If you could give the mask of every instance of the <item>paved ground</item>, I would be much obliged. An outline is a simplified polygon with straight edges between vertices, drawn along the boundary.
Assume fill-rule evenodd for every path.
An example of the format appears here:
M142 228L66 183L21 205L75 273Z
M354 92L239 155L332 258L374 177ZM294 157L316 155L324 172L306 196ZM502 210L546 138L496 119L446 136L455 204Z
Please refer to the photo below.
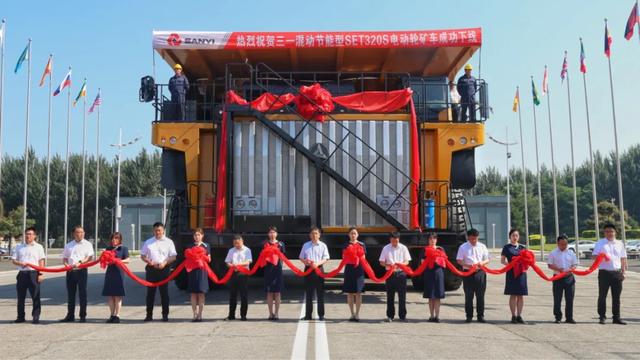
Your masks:
M428 312L426 302L419 293L411 292L408 296L409 323L384 323L385 305L384 286L372 284L366 290L360 323L347 322L348 308L339 289L340 280L331 281L328 293L326 322L306 322L298 320L303 310L302 281L292 275L287 276L281 319L278 323L266 322L267 311L264 303L260 279L251 279L250 286L249 322L222 322L227 313L227 291L221 287L208 294L203 323L192 323L188 296L171 284L171 322L144 323L144 288L127 280L127 295L122 315L123 324L104 324L108 311L100 293L103 280L102 270L96 267L91 270L89 278L89 323L62 324L57 322L66 313L64 275L49 275L42 287L43 299L42 325L10 324L15 317L15 272L0 272L0 327L2 331L0 359L24 358L73 359L116 358L136 359L147 358L346 358L520 358L612 358L631 359L640 358L640 274L630 274L623 287L623 316L630 324L626 326L597 324L596 303L596 276L579 278L575 308L577 325L553 324L551 285L532 275L529 279L530 296L526 298L524 317L530 325L513 325L508 322L510 316L506 297L502 295L504 276L489 276L486 311L487 324L464 324L463 290L448 293L441 311L442 324L425 323ZM139 260L133 260L132 268L141 275L142 267Z

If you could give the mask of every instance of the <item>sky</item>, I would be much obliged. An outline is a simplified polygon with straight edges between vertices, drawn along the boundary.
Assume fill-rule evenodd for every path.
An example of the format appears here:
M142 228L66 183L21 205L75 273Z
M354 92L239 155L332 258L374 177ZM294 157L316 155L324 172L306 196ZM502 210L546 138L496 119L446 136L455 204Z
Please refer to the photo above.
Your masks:
M46 156L48 91L37 86L49 54L54 54L53 89L61 82L69 65L73 67L72 99L76 95L84 77L88 82L87 108L94 99L99 86L102 90L100 149L102 155L113 160L116 150L108 145L118 142L118 128L123 128L124 142L139 136L142 140L125 150L123 157L132 157L143 147L154 149L149 140L154 112L151 104L138 102L139 81L142 76L151 74L153 61L151 43L153 30L234 31L423 30L474 27L481 26L483 33L482 51L475 54L471 62L489 84L490 103L494 112L486 124L486 132L503 141L508 127L511 141L520 141L517 114L511 111L516 86L520 86L525 160L527 168L535 169L534 124L531 96L530 77L534 76L539 92L545 64L549 66L551 114L556 166L565 167L571 162L567 82L561 83L560 74L564 51L568 50L569 72L576 165L588 159L588 149L583 80L579 68L579 38L583 37L587 64L587 86L594 149L606 153L615 150L608 66L603 50L604 18L608 18L613 41L611 58L620 151L638 143L635 125L637 118L638 84L633 85L640 74L640 43L637 32L631 42L624 39L624 27L634 1L628 0L604 1L411 1L407 0L377 1L325 0L321 2L287 1L112 1L106 2L65 1L54 5L49 1L16 1L3 4L0 14L7 22L5 57L4 114L2 133L2 153L19 157L24 152L27 81L26 67L14 75L13 68L28 39L32 38L32 71L31 130L29 142L40 156ZM52 152L64 156L66 148L67 101L65 93L53 98ZM547 97L536 109L540 162L549 166L551 161ZM489 166L505 169L504 147L488 142L476 151L477 171ZM81 103L72 109L72 152L81 153L83 113ZM95 155L96 123L95 114L87 117L87 152ZM157 81L163 83L171 76L170 68L157 56ZM512 166L520 166L520 149L518 144L512 151Z

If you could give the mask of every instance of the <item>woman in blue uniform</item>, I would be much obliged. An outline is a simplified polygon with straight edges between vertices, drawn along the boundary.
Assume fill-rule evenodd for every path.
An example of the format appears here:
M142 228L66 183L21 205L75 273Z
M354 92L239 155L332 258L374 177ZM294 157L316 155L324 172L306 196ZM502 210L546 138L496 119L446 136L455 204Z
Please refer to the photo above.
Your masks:
M504 295L510 295L509 304L512 315L511 322L515 324L518 323L523 324L527 323L522 319L522 314L524 303L524 296L528 295L527 278L526 272L522 272L516 279L513 268L506 273ZM520 235L518 229L511 229L509 233L509 243L503 247L501 255L501 261L504 266L511 262L514 256L519 256L521 252L526 249L526 247L518 243Z
M202 322L202 316L205 300L205 294L209 291L208 274L206 269L195 269L188 273L188 290L190 294L190 298L193 314L192 322ZM211 261L209 246L203 242L204 238L204 231L200 228L195 228L193 236L194 242L190 248L201 247L206 250L207 258L207 266Z
M269 320L277 321L279 318L279 309L281 301L281 294L283 290L283 267L282 260L274 256L268 259L264 268L264 288L267 295L267 302L269 313ZM277 239L277 228L274 226L269 226L267 234L268 238L264 245L265 249L269 247L277 247L283 254L285 251L285 244Z
M342 291L347 294L347 300L351 315L349 321L355 322L359 322L359 313L362 302L362 293L364 289L365 280L363 267L358 260L358 264L346 264L344 270L344 279ZM362 249L355 250L359 253L366 255L366 248L363 242L358 241L358 233L357 228L353 227L349 229L349 241L343 246L343 252L351 247L359 247Z
M441 299L445 298L444 279L444 273L442 265L434 261L432 268L427 267L423 274L424 287L423 298L429 299L429 309L430 315L428 322L440 323L439 315ZM425 251L425 257L430 250L439 252L443 252L442 249L437 247L437 234L433 233L429 233L428 238L428 247Z
M115 264L113 264L108 266L105 273L104 284L102 292L102 296L108 296L107 300L111 315L109 319L105 322L110 323L120 323L120 318L119 317L122 304L122 298L125 296L123 271ZM122 245L122 235L118 232L116 232L111 235L110 239L111 245L106 248L106 250L112 250L116 252L116 257L126 264L129 263L129 255L127 247Z

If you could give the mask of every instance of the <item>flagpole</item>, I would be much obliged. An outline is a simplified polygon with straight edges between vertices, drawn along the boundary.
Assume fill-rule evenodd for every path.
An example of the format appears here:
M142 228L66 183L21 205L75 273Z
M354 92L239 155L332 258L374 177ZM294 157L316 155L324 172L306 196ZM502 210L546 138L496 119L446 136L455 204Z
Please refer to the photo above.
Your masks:
M537 121L535 107L535 101L532 101L533 110L534 126L535 147L536 155L537 180L537 184L539 201L539 223L540 245L541 245L540 252L541 259L545 258L544 257L544 245L543 236L544 238L543 229L543 208L542 204L541 183L541 176L539 162L538 138L537 135ZM533 83L533 76L530 77Z
M52 116L52 68L49 72L49 87L48 110L48 129L47 152L46 189L45 221L45 229L44 233L45 235L44 239L45 245L45 255L48 255L48 250L49 246L48 241L49 237L49 216L50 194L50 180L51 158L51 138ZM51 53L49 62L51 61L53 56Z
M559 221L558 210L557 187L557 179L556 181L557 174L555 162L553 141L552 122L550 106L550 92L547 84L546 92L547 98L548 115L550 138L551 161L552 171L553 197L554 205L555 234L556 238L559 236ZM547 67L545 64L545 72L547 71Z
M612 76L611 63L610 56L607 56L608 60L608 66L610 81L611 98L612 108L612 113L614 133L615 149L616 163L619 203L619 207L621 222L621 232L623 244L626 246L626 234L624 214L624 209L623 192L621 170L620 162L618 141L617 126L615 110L614 95L613 81ZM607 23L607 19L605 17L605 28Z
M70 164L69 165L70 142L70 136L71 114L71 87L69 84L68 89L68 95L67 118L66 158L65 192L64 219L64 243L66 244L68 240L68 201L69 179L69 170ZM71 71L71 66L69 66L69 71Z
M80 225L84 228L84 223L85 191L85 174L86 152L86 93L83 97L83 125L82 158L81 183L81 207L80 211L81 215ZM83 86L86 86L86 79L85 77ZM83 90L81 88L81 96Z
M573 204L574 226L576 253L579 262L579 233L578 218L577 195L576 175L575 168L574 145L573 129L572 120L571 98L570 91L570 77L567 69L566 75L567 89L568 113L570 136L571 160L572 179L573 193ZM567 55L567 51L565 51L565 59Z
M100 112L101 104L97 108L97 118L96 125L97 129L96 138L96 189L95 212L95 249L97 253L98 245L99 223L99 213L100 175ZM98 87L98 96L100 96L101 89Z
M597 193L594 161L593 157L591 132L589 112L588 100L586 80L586 72L582 72L583 76L584 93L585 97L586 119L588 136L589 154L590 158L591 174L592 195L593 205L593 210L595 230L595 234L596 238L599 238L599 218L597 198ZM582 46L582 38L580 38L581 44Z
M506 130L506 155L507 187L507 234L511 228L511 209L510 188L510 179L509 160L510 156L509 147L509 130L507 125Z
M6 23L5 19L2 19L2 42L0 52L1 52L0 59L0 187L1 189L2 173L2 165L3 161L2 146L2 136L3 114L3 109L4 87L4 59L6 36Z
M30 38L28 42L27 62L27 104L25 124L25 142L24 165L24 178L23 201L23 213L22 234L26 232L28 188L28 177L29 155L29 144L30 108L31 86L30 87L31 79L31 45L32 41Z
M518 99L518 111L519 125L520 139L521 155L522 167L523 189L524 211L525 222L524 227L526 238L526 243L527 249L529 246L529 229L528 225L529 221L528 217L527 190L526 170L524 156L524 147L521 112L520 99ZM517 92L519 97L519 87L517 87Z

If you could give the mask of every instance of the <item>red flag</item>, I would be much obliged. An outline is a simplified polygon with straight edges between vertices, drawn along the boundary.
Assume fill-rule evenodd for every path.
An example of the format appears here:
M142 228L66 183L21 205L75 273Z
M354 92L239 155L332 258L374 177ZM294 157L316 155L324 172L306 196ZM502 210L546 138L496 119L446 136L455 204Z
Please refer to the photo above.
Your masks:
M625 38L629 41L632 37L634 32L634 28L637 23L639 22L638 11L638 6L637 2L636 2L629 16L628 20L626 24L625 33Z
M52 56L50 55L43 74L39 83L39 87L41 87L43 86L47 75L50 75L52 72Z
M604 47L604 52L607 57L610 57L611 53L611 50L612 38L608 30L608 28L605 20L605 28Z

